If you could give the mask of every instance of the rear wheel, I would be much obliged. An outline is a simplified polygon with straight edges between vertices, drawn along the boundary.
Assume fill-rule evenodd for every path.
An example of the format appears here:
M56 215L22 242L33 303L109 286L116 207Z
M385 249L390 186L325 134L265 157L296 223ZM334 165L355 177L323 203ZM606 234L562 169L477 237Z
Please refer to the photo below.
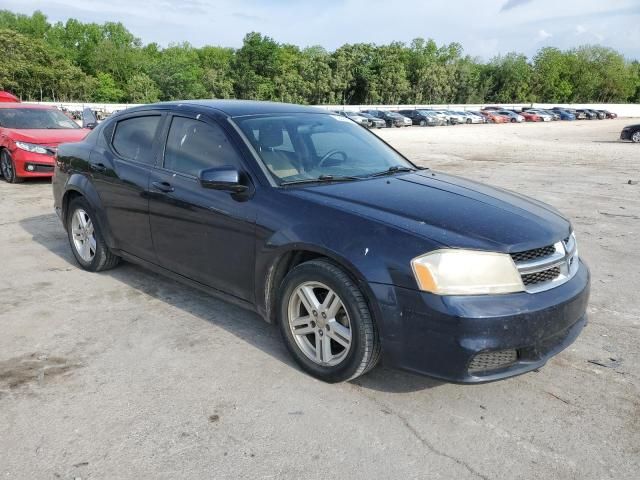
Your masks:
M640 130L636 130L632 135L631 138L632 142L636 143L640 143Z
M279 323L282 336L289 351L304 371L321 380L332 383L351 380L369 371L377 363L380 351L380 344L375 326L367 304L360 289L342 269L328 260L312 260L295 267L284 279L279 300Z
M77 261L84 270L95 272L102 271L115 267L119 262L120 258L112 253L108 248L102 236L95 218L95 215L89 203L82 197L76 197L71 203L68 210L67 219L67 229L69 241L74 255Z
M21 183L24 178L17 176L15 165L15 163L9 152L4 148L0 153L0 170L5 180L9 183Z

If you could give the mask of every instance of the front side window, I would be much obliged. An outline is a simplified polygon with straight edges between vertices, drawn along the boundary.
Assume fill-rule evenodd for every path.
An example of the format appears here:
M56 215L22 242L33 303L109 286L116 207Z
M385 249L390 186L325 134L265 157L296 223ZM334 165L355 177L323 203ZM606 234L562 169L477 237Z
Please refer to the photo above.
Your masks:
M164 168L174 171L194 176L198 176L203 169L227 166L239 166L239 156L225 133L218 125L206 123L198 120L182 117L174 117L171 124L164 156Z
M2 108L0 111L0 127L15 129L76 129L80 128L78 124L59 110L51 108Z
M147 116L135 117L122 120L117 123L113 137L112 144L115 151L122 157L126 159L148 164L154 164L154 159L152 153L154 140L161 117L158 115L153 116Z
M395 167L413 168L410 163L374 135L346 118L336 115L307 113L299 114L239 117L234 120L252 144L264 164L280 183L300 180L315 179L323 176L344 177L364 177Z

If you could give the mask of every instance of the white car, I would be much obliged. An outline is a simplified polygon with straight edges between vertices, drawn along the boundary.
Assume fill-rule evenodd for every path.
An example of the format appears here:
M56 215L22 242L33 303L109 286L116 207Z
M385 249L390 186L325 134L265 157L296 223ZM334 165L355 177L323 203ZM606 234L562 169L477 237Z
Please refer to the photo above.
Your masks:
M463 124L466 123L467 117L463 114L460 112L458 112L447 110L446 113L449 116L453 123Z
M446 124L449 124L450 122L449 114L448 116L444 111L436 110L428 110L433 113L432 114L446 122Z
M484 123L483 119L474 114L470 112L453 112L460 115L465 119L462 123L473 124Z
M370 120L365 117L360 115L356 112L352 111L335 111L335 113L348 118L361 125L367 127L369 126L369 121Z
M393 113L397 113L396 114L403 117L404 124L405 128L407 126L412 126L413 124L413 120L400 114L396 112Z

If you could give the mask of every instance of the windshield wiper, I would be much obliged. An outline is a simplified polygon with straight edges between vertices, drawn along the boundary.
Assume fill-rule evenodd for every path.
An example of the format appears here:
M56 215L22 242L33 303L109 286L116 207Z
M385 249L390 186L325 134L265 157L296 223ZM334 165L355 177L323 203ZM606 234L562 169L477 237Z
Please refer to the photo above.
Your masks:
M391 175L400 172L412 172L416 170L416 169L411 167L401 166L396 165L396 166L389 167L388 169L380 172L378 172L368 175L368 177L378 177L382 176Z
M281 187L282 186L301 184L315 183L334 182L342 182L349 181L362 180L362 177L350 176L319 175L319 177L296 180L286 181L280 183Z

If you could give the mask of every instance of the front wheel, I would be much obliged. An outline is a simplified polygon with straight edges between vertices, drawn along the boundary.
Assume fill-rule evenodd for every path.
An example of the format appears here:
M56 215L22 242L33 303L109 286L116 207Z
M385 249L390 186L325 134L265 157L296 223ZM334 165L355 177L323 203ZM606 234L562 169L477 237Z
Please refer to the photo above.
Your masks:
M11 183L21 183L24 178L17 176L15 165L10 153L6 150L3 149L0 153L0 171L6 182Z
M68 209L67 222L67 232L72 251L77 261L84 270L95 272L102 271L115 267L119 262L120 258L112 253L107 246L101 234L92 209L88 202L83 197L78 197L72 201Z
M426 122L423 118L423 120L420 120L419 125L424 127L425 125L426 127Z
M376 365L380 351L380 343L375 325L363 294L346 272L329 260L313 260L299 265L289 272L283 281L279 303L279 326L287 348L303 370L321 380L331 383L347 381L364 374Z
M631 138L632 142L636 143L640 143L640 130L636 130L632 135Z

